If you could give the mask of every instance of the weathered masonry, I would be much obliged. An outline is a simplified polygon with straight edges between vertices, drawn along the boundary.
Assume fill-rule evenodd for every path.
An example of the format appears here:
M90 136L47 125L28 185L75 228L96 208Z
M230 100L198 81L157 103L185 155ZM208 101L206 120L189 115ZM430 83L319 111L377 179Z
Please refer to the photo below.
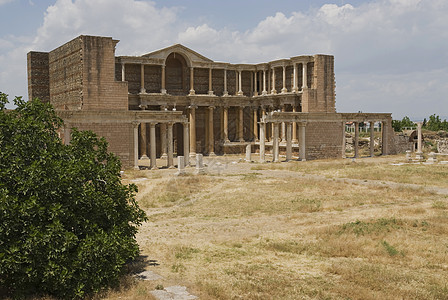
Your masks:
M65 123L66 131L65 136L68 143L70 128L89 129L105 137L109 142L111 151L120 156L125 166L138 166L140 159L151 159L151 167L157 167L155 158L167 158L167 167L173 167L173 156L180 155L193 157L198 153L209 155L244 152L247 144L251 143L253 149L268 150L275 152L285 151L288 157L294 152L302 159L335 158L345 155L344 136L345 122L382 122L382 150L384 155L394 152L391 141L393 134L390 114L336 114L335 96L334 57L329 55L298 56L259 64L233 64L213 61L179 44L140 56L115 56L115 47L118 41L108 37L80 36L50 52L28 52L28 81L30 98L38 97L53 104Z

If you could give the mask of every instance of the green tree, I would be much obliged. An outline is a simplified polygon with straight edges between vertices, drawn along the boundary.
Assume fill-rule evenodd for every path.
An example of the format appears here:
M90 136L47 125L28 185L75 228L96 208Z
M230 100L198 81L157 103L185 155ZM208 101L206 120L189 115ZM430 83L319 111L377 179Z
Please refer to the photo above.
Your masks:
M415 123L411 121L409 117L407 116L405 116L401 121L399 120L392 120L392 126L395 132L397 132L401 131L405 128L410 128L415 127Z
M107 152L107 143L90 132L73 131L71 145L63 145L57 134L62 122L51 106L36 99L25 103L19 96L14 101L17 106L15 110L6 111L7 96L0 92L0 289L15 298L31 295L47 294L62 298L80 298L116 282L126 262L138 256L139 250L135 237L139 225L147 219L135 201L136 185L122 185L120 178L121 163L115 155Z

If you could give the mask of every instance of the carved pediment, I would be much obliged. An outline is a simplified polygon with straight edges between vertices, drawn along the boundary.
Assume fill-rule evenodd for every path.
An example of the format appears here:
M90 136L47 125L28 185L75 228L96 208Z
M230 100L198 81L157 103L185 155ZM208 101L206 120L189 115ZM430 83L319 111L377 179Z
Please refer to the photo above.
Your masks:
M175 45L142 55L142 57L162 59L166 59L166 56L167 58L169 54L173 53L178 53L182 55L186 58L187 61L197 63L210 63L214 61L184 46L180 44L175 44Z

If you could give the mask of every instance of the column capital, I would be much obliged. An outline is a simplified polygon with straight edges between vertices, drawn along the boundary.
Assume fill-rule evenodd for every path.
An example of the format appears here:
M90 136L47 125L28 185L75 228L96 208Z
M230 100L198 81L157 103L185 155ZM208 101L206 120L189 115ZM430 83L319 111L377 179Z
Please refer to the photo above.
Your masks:
M131 122L134 128L138 127L140 123L139 121L133 121Z

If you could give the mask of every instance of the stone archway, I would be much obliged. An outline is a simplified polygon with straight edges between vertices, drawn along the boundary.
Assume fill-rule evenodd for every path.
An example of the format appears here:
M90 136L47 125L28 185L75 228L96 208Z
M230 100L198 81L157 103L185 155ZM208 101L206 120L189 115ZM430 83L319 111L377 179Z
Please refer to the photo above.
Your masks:
M165 63L166 73L166 89L168 94L173 95L184 95L188 94L189 89L187 77L189 73L187 64L184 57L181 54L173 52L167 58Z

